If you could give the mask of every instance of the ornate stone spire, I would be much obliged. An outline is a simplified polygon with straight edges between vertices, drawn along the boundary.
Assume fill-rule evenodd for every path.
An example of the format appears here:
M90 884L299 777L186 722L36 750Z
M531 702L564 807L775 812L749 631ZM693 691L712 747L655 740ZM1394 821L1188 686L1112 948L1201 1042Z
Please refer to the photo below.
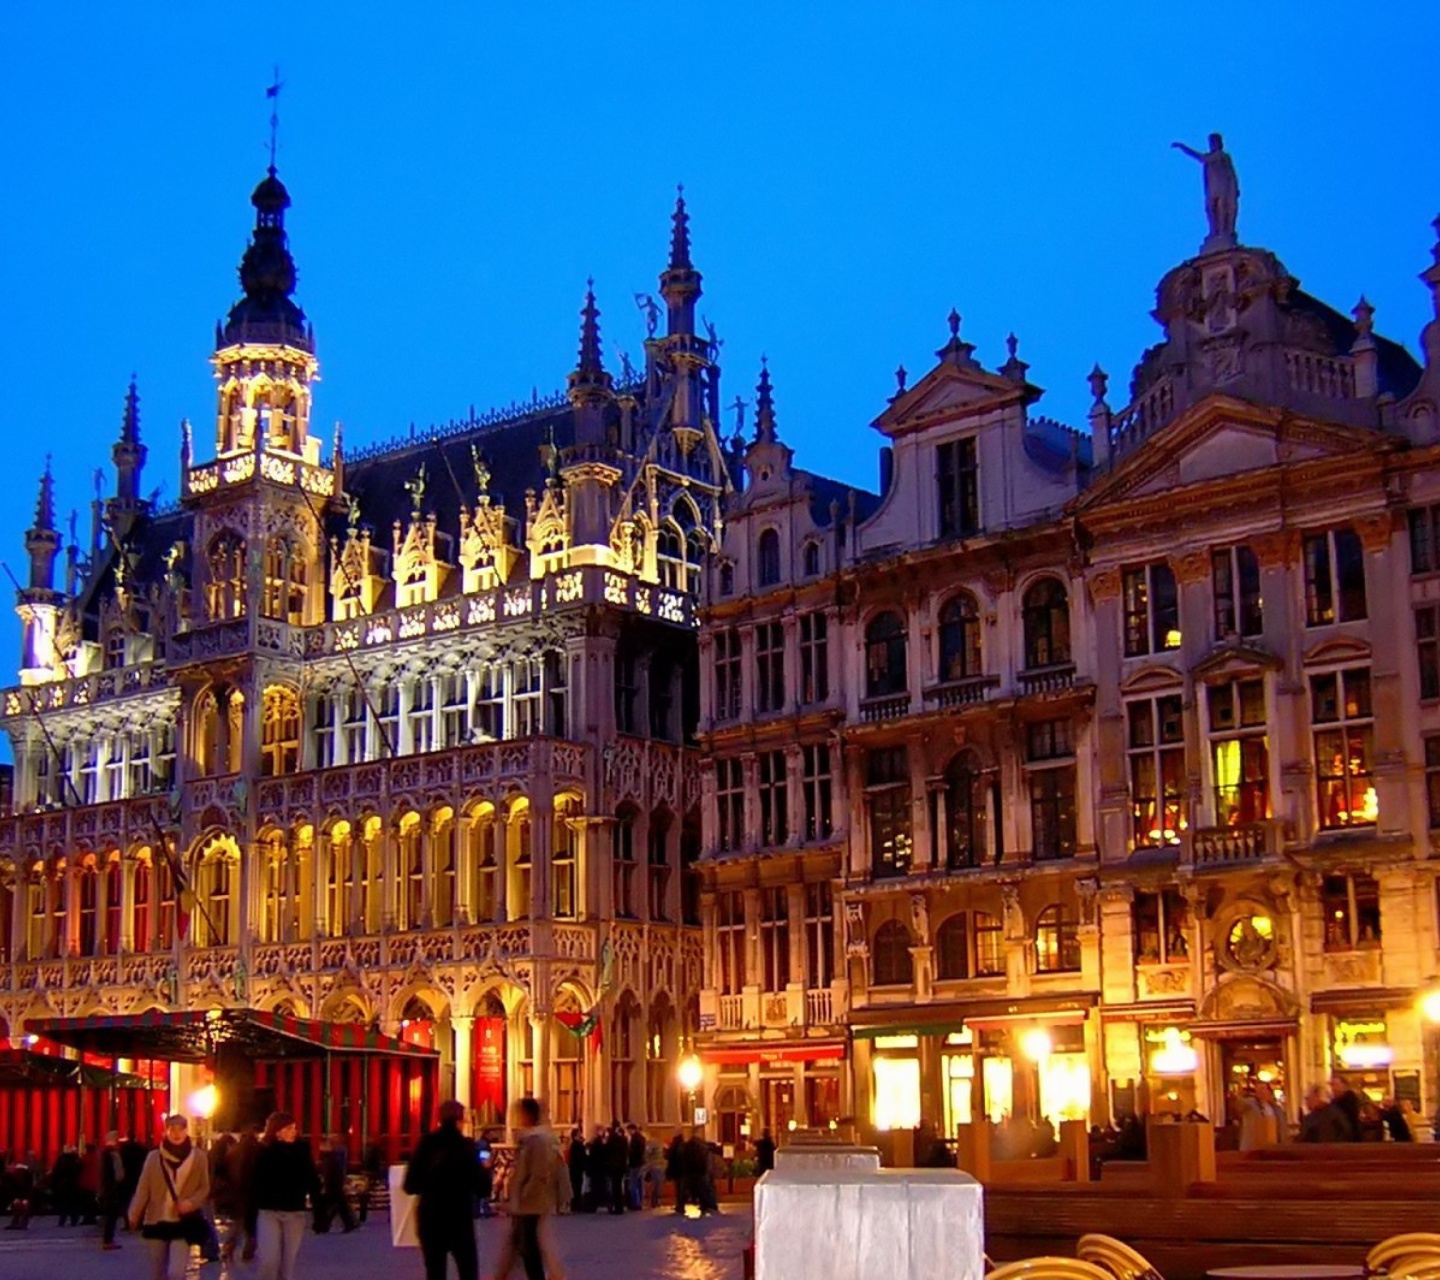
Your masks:
M576 412L576 444L599 444L604 437L603 407L612 397L612 379L603 366L598 307L594 303L593 278L587 281L587 291L581 313L580 342L577 367L568 377L568 396Z
M120 439L123 444L140 445L140 432L139 401L136 375L132 373L127 392Z
M775 443L777 439L775 415L771 380L769 375L767 358L762 355L762 365L756 391L756 407L755 439L756 443Z
M582 320L578 370L581 374L595 374L603 371L598 315L593 289L594 281L592 277L587 280L587 291L584 306L581 313Z
M55 524L54 487L52 469L52 455L46 454L45 467L40 479L33 528L40 531L55 532Z
M116 499L121 507L132 507L139 499L141 471L148 455L140 437L139 399L136 379L133 372L126 395L120 437L112 449L112 457L117 473Z
M660 290L667 303L667 335L673 337L677 335L690 336L695 335L695 304L702 292L700 273L692 265L689 228L689 218L684 199L682 186L678 191L675 209L672 219L672 233L669 265L660 278Z
M682 184L677 187L677 199L672 218L672 234L669 267L671 271L693 269L690 253L689 216L686 208Z
M239 275L244 295L232 308L219 336L224 345L248 341L281 343L312 352L314 339L301 308L291 300L297 281L296 267L288 247L283 215L292 202L273 165L252 193L251 202L256 211L255 227L240 264Z
M45 468L39 483L34 523L25 535L25 546L30 558L29 588L33 591L49 592L53 590L55 561L60 545L60 536L55 527L54 485L51 467L51 456L47 454Z

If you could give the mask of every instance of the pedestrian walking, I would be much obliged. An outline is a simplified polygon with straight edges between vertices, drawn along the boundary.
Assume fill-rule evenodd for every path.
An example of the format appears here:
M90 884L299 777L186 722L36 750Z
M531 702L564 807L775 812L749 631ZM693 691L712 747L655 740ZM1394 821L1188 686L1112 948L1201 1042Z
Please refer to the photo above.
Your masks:
M1329 1086L1317 1083L1308 1088L1305 1097L1306 1113L1301 1123L1300 1141L1304 1143L1333 1143L1354 1141L1346 1112L1334 1103Z
M764 1128L755 1145L756 1153L756 1167L757 1177L762 1176L767 1172L774 1169L776 1145L768 1128Z
M80 1157L74 1145L66 1145L57 1157L51 1169L49 1180L49 1189L51 1204L58 1214L58 1226L63 1228L69 1223L80 1225L80 1184L82 1169Z
M516 1108L517 1151L510 1186L510 1208L511 1229L502 1247L494 1272L495 1280L508 1280L518 1260L527 1280L564 1280L550 1243L542 1237L545 1221L555 1208L557 1186L562 1175L557 1146L551 1133L542 1123L542 1110L536 1098L521 1098Z
M354 1231L358 1225L347 1196L348 1166L348 1154L341 1138L333 1136L322 1142L320 1157L320 1189L315 1201L315 1229L317 1233L327 1233L334 1218L338 1216L346 1233Z
M606 1183L610 1214L623 1214L626 1209L626 1187L629 1165L629 1145L625 1131L619 1121L614 1121L605 1143Z
M645 1136L638 1126L632 1122L627 1127L628 1158L627 1181L627 1206L632 1210L640 1210L643 1206L643 1191L645 1175L646 1153Z
M320 1186L309 1144L299 1139L297 1123L293 1115L277 1111L268 1118L254 1163L253 1197L256 1214L257 1250L261 1280L294 1280L295 1268L306 1225L306 1198L319 1198Z
M674 1189L674 1214L685 1214L688 1188L685 1168L686 1158L686 1143L681 1133L677 1130L666 1150L664 1172L665 1179L673 1183Z
M190 1139L186 1117L176 1114L167 1119L161 1146L147 1155L128 1214L131 1227L140 1231L152 1253L152 1280L184 1280L191 1244L201 1245L209 1232L202 1211L210 1196L209 1162Z
M1329 1088L1332 1104L1344 1117L1347 1133L1346 1137L1340 1140L1359 1142L1362 1136L1362 1126L1361 1119L1362 1101L1360 1097L1341 1076L1336 1075L1331 1078Z
M258 1134L254 1125L249 1125L242 1132L238 1141L229 1151L226 1157L228 1179L235 1208L229 1244L231 1254L242 1240L241 1255L243 1261L253 1261L257 1252L258 1211L256 1205L255 1165L260 1150Z
M118 1133L113 1130L106 1135L100 1155L99 1177L100 1181L99 1202L102 1226L102 1250L119 1250L120 1244L115 1240L117 1222L125 1215L126 1172L120 1149Z
M585 1181L587 1168L587 1152L582 1130L576 1126L571 1131L566 1159L569 1179L571 1187L571 1206L572 1212L584 1211L587 1207L584 1199Z
M421 1139L407 1167L403 1187L405 1193L417 1197L416 1221L427 1280L445 1280L448 1257L454 1256L459 1280L477 1280L478 1270L474 1220L474 1202L478 1187L478 1155L475 1144L459 1129L464 1117L464 1107L456 1101L446 1101L439 1109L439 1126Z
M1247 1151L1276 1146L1288 1138L1288 1127L1284 1113L1277 1103L1271 1085L1264 1081L1256 1081L1253 1092L1240 1101L1240 1121L1239 1150Z

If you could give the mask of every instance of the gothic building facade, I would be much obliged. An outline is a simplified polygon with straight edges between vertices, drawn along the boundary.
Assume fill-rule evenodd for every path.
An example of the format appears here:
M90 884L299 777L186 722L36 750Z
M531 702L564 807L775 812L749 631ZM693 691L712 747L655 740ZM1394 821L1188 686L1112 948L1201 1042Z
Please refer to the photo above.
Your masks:
M347 456L338 425L328 450L313 428L317 344L299 305L284 223L290 197L273 169L254 191L255 227L239 271L243 295L216 330L214 432L181 427L181 502L166 509L141 496L146 451L133 384L114 451L115 494L95 504L89 544L62 546L48 468L27 542L30 574L17 599L24 633L20 683L0 696L16 766L15 812L0 823L0 1019L16 1036L30 1019L238 1005L378 1028L439 1050L442 1087L494 1123L523 1092L547 1096L560 1124L618 1117L657 1122L681 1118L674 1062L698 1024L699 774L691 742L698 714L695 617L703 565L718 533L732 462L717 441L718 343L695 335L701 277L691 261L688 216L680 199L641 371L605 372L594 292L585 295L578 361L564 394Z
M1113 412L1097 366L1087 433L1044 418L1014 339L997 370L980 364L955 315L934 369L913 387L900 384L881 416L881 494L841 492L798 469L777 435L768 374L762 377L755 435L711 570L701 633L706 972L699 1020L705 1098L725 1138L854 1118L864 1133L932 1124L947 1136L979 1117L1101 1121L1118 1115L1202 1112L1218 1119L1259 1079L1277 1085L1294 1117L1305 1085L1338 1073L1372 1096L1409 1098L1427 1114L1440 1098L1431 987L1440 968L1435 831L1440 830L1440 511L1440 318L1425 328L1421 362L1376 333L1364 299L1348 318L1304 292L1278 259L1235 238L1232 218L1159 284L1155 314L1164 334L1135 367L1128 406ZM1440 306L1440 254L1422 277Z

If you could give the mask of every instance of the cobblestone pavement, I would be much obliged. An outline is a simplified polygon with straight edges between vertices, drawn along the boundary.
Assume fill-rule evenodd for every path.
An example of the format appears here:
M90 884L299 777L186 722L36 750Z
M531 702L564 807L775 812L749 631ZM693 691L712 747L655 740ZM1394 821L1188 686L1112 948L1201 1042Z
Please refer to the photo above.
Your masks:
M570 1280L741 1280L740 1252L750 1237L750 1213L745 1206L727 1206L719 1217L679 1218L667 1210L611 1215L571 1215L554 1220L555 1237ZM23 1233L0 1230L0 1277L10 1280L149 1280L148 1253L142 1240L122 1234L120 1251L101 1252L97 1228L55 1228L52 1219ZM385 1280L423 1280L423 1266L417 1249L392 1249L387 1220L377 1218L350 1235L307 1236L301 1251L296 1280L350 1280L358 1276L383 1276ZM507 1220L499 1218L476 1223L482 1278L496 1256ZM192 1268L192 1280L260 1280L254 1264L237 1263L232 1267L215 1264Z

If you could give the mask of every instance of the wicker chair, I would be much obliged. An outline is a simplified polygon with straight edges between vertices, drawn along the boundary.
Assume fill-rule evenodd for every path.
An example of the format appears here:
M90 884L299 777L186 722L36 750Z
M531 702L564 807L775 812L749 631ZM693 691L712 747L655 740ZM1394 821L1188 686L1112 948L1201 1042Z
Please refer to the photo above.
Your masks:
M1118 1280L1162 1280L1160 1274L1143 1255L1118 1239L1104 1234L1092 1233L1081 1237L1077 1245L1077 1258L1097 1265L1109 1272Z
M1398 1274L1401 1269L1413 1270L1417 1266L1440 1266L1440 1234L1423 1232L1397 1234L1382 1241L1372 1248L1367 1256L1365 1266L1367 1274Z
M1114 1280L1112 1273L1092 1263L1077 1259L1057 1256L1041 1256L1004 1264L989 1273L986 1280Z

